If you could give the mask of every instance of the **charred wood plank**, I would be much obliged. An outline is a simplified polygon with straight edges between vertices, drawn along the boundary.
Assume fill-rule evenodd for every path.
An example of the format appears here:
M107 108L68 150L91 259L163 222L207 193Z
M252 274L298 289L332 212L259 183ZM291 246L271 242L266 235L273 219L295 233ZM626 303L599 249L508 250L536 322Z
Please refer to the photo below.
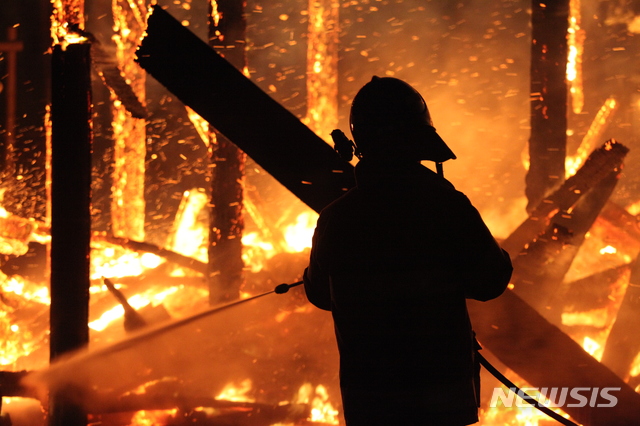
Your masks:
M558 297L555 304L550 302L556 296L561 284L588 232L597 218L601 210L611 195L619 179L620 168L616 168L606 177L585 193L575 204L571 211L559 211L551 220L551 224L545 233L530 244L514 261L514 276L512 282L515 286L515 292L528 303L555 323L560 324L561 305Z
M569 12L569 0L557 0L555 1L533 1L531 5L532 15L531 21L532 29L531 56L531 100L530 109L531 133L529 143L530 166L526 178L526 186L525 193L528 200L527 211L533 211L552 189L563 183L565 172L567 113L567 86L566 81L567 35Z
M559 211L565 211L574 206L581 196L616 169L620 169L623 159L630 149L615 140L611 139L597 149L593 151L580 169L572 176L563 183L561 187L545 198L535 209L531 211L529 217L508 237L501 243L502 247L510 253L513 260L527 244L543 233L549 224L550 219Z
M125 331L130 332L144 327L148 325L146 320L130 305L127 299L122 292L116 288L112 281L104 277L103 282L111 293L118 301L124 309L124 325Z
M264 92L206 44L158 6L154 6L153 12L148 21L147 36L143 39L137 54L137 62L183 102L198 113L311 208L317 212L355 185L352 166L340 158L337 153L298 119Z

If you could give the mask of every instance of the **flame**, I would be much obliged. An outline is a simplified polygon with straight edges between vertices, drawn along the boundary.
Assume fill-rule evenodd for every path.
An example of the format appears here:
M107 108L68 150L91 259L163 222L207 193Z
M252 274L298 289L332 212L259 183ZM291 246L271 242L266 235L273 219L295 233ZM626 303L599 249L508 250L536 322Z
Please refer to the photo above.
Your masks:
M114 166L111 210L113 231L114 235L139 241L144 241L145 201L144 197L146 142L146 120L132 118L113 92L111 95L113 120L112 124L114 141ZM145 73L134 61L136 49L146 27L146 18L149 12L142 0L130 0L126 1L112 0L112 8L114 23L114 34L112 38L116 46L116 55L121 72L139 99L145 99Z
M596 115L574 156L567 156L565 161L566 177L574 175L584 162L592 150L595 144L598 143L607 127L611 121L612 117L619 105L614 97L609 97L604 103Z
M308 126L319 136L328 141L331 131L337 127L338 117L337 59L338 45L338 26L339 0L324 0L322 1L309 1L308 14L307 78L306 82L307 88L307 115L302 121Z
M568 59L566 72L567 80L569 82L573 113L578 114L582 111L584 104L584 98L582 74L582 57L584 50L585 31L581 29L581 15L580 0L570 0L570 15L567 41L568 45Z
M177 292L179 288L174 286L159 292L152 290L144 294L138 294L127 299L128 303L136 310L152 304L157 305L164 301L168 296ZM102 331L108 327L113 322L123 317L124 315L124 308L120 305L118 305L113 308L103 313L100 318L89 323L89 328L96 331Z
M300 213L296 219L295 223L286 227L284 231L284 237L287 244L286 251L291 252L301 252L311 247L312 239L318 217L318 214L312 211Z
M3 367L12 366L21 358L28 355L43 344L29 327L30 316L26 318L16 315L23 309L32 309L37 305L50 305L50 300L48 287L35 284L19 276L9 277L0 271L0 287L2 295L0 306L0 332L3 338L0 347L0 363Z
M199 221L198 216L203 212L207 213L206 208L208 204L208 197L204 190L195 189L190 191L185 191L176 215L174 226L174 230L170 238L169 244L169 249L186 256L193 257L203 262L208 262L208 254L207 250L208 240L208 223L204 221Z
M129 276L137 276L150 269L153 269L164 263L164 259L151 253L143 253L133 252L117 246L103 246L91 251L91 273L90 278L97 281L103 277L109 278Z
M617 249L614 247L610 245L605 246L607 247L602 248L599 252L601 255L610 254L615 254L617 253Z
M176 408L171 410L155 410L151 411L147 410L142 410L135 413L131 419L130 426L155 426L160 425L167 424L170 418L175 415L178 411Z
M84 29L84 0L51 0L53 11L50 19L51 23L51 37L54 45L60 45L65 49L70 44L74 44L86 42L87 38L77 32L70 31L70 26L75 26L80 30Z
M191 108L187 106L185 106L188 116L198 134L206 146L209 147L211 143L211 137L215 138L215 133L210 131L209 123Z
M239 383L237 382L232 382L227 384L216 398L219 399L236 402L255 402L255 398L251 396L247 395L252 389L252 383L251 379L246 379Z
M305 383L300 388L298 392L297 403L311 405L311 412L309 421L327 424L339 425L339 412L333 408L326 387L322 385L318 385L314 388L311 383Z

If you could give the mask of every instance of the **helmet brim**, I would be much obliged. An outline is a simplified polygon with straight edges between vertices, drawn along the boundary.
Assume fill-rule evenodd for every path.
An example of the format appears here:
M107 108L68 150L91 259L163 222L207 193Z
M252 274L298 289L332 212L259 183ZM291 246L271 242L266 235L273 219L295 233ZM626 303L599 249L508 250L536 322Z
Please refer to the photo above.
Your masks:
M457 157L433 127L429 126L425 126L421 132L423 135L419 138L424 141L421 145L420 159L440 163L444 162L451 159L456 159Z

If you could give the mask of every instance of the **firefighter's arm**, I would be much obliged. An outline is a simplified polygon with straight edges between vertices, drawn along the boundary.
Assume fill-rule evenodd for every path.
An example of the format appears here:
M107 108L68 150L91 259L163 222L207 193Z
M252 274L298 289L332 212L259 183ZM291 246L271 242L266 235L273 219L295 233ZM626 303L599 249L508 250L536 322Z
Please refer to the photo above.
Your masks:
M305 291L308 299L312 304L321 309L331 311L331 306L330 281L329 275L323 270L318 261L317 256L317 247L319 243L321 231L321 218L314 233L309 265L304 272L303 278Z
M479 213L467 199L466 211L464 220L458 223L462 224L459 228L462 245L462 252L466 265L461 271L463 275L462 280L465 286L465 297L482 301L490 300L497 297L503 293L509 284L513 269L509 254L501 248L487 227Z

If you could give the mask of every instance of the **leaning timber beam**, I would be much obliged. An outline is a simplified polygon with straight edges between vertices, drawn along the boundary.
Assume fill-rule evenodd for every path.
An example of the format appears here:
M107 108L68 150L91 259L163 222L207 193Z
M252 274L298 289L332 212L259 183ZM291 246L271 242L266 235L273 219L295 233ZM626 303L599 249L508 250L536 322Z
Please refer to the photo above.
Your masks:
M544 231L553 216L560 211L567 210L573 207L583 194L596 185L610 174L613 169L620 168L623 160L630 149L615 140L611 139L592 152L583 165L576 173L568 179L556 190L539 203L536 208L531 211L529 217L508 237L501 244L504 249L510 253L512 260L519 255L522 249Z
M147 33L138 52L138 63L184 102L211 123L303 201L316 210L320 210L354 184L351 166L341 161L330 147L199 39L162 9L156 6L150 18ZM635 425L640 417L640 396L614 374L588 354L568 336L547 321L510 290L499 298L487 303L470 302L470 311L481 343L510 368L534 386L543 387L620 387L617 406L611 408L565 407L567 412L586 426L618 426Z
M185 104L189 106L266 170L312 209L318 211L355 185L352 166L340 158L335 151L292 114L259 88L232 65L156 4L148 22L147 36L143 40L137 53L137 62Z

